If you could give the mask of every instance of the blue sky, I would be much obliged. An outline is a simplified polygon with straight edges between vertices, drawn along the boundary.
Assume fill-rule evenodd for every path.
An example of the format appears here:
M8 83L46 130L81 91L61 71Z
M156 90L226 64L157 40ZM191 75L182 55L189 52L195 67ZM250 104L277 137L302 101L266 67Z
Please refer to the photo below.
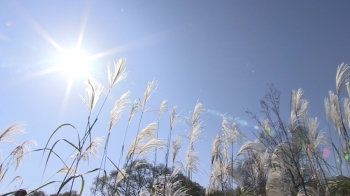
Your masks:
M84 74L73 77L61 70L52 71L53 67L57 67L63 51L73 50L80 42L81 49L86 55L92 57L89 62L89 74L107 87L106 65L110 61L116 61L122 57L128 58L126 65L129 76L115 87L101 114L93 136L106 136L109 112L115 100L128 89L132 92L131 100L142 96L147 82L154 78L159 84L148 105L156 108L164 98L169 100L168 108L178 104L181 117L185 117L193 108L197 100L204 104L205 108L212 111L203 116L205 123L203 138L197 145L203 170L209 173L211 140L220 130L221 114L244 120L251 126L255 125L246 111L260 112L259 101L268 90L268 84L273 83L282 93L282 109L284 117L288 116L289 98L291 90L301 88L305 90L305 96L310 102L309 117L318 117L321 121L320 128L327 128L323 103L324 98L328 96L328 90L335 90L335 75L337 66L342 62L350 62L350 29L348 23L350 21L349 2L343 1L171 1L34 1L0 1L0 92L1 96L0 109L0 128L4 128L14 121L26 122L26 134L18 138L22 140L30 137L38 142L38 148L43 147L53 130L62 123L73 123L80 131L84 129L88 113L78 94L84 94ZM31 189L39 186L43 165L39 166L41 153L33 153L14 176L20 174L24 177L24 187ZM116 145L110 150L112 158L118 159L120 150L120 136L126 125L122 120L111 133ZM48 178L61 167L53 158L44 179ZM75 139L72 129L64 129L54 139L64 138ZM165 138L168 127L168 115L163 115L160 127L166 130L159 134ZM195 178L202 186L207 184L208 178L204 171ZM155 114L147 114L142 123L143 127L157 118ZM186 126L180 123L176 129L176 133L185 134ZM250 130L241 125L241 130L252 139ZM72 150L63 144L59 147L66 154ZM10 149L8 144L1 144L5 155ZM85 166L82 170L95 167L99 162ZM136 132L131 132L128 136L129 141L135 136ZM5 189L7 183L2 183L0 191ZM55 190L54 186L47 190ZM84 194L89 194L87 189Z

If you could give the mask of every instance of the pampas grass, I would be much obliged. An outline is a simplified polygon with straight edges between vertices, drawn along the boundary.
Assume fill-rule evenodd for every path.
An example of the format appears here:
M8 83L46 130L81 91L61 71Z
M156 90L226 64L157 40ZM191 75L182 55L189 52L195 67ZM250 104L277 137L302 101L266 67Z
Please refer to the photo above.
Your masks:
M175 167L175 163L178 158L180 149L183 144L183 138L175 133L174 127L179 121L178 106L173 106L169 112L169 132L164 140L159 137L161 117L167 110L167 100L163 100L157 109L147 109L149 100L157 85L154 79L148 83L142 97L131 103L129 99L130 91L125 92L115 102L110 112L105 141L100 137L91 140L92 134L101 111L107 98L115 85L126 77L125 65L126 59L122 58L118 62L114 62L114 71L107 65L108 92L99 111L94 120L92 116L103 89L102 85L91 79L85 80L85 97L81 96L83 103L87 106L89 113L85 131L81 137L77 131L78 142L74 143L64 139L58 140L49 146L52 137L63 127L68 126L75 129L72 124L62 124L52 133L43 151L49 153L46 160L45 170L51 155L57 156L62 162L63 167L57 173L66 173L58 188L57 195L65 186L70 185L72 191L75 178L81 178L82 190L84 185L84 175L98 171L97 182L93 194L97 194L97 186L100 182L99 191L103 190L105 185L114 190L117 196L122 189L122 194L131 195L140 191L139 195L186 195L189 189L180 186L180 182L174 180L180 171L179 167ZM327 196L332 193L332 187L328 185L331 167L322 156L321 150L329 141L324 130L319 129L318 118L307 118L309 101L303 98L303 89L298 89L291 92L290 116L286 125L279 115L279 92L266 97L274 104L261 101L266 116L262 118L256 118L262 131L255 141L248 141L239 128L237 124L229 122L224 115L221 125L221 130L213 139L212 146L208 161L211 165L207 195L219 191L221 195L229 195L238 186L242 186L243 192L252 195L318 195ZM349 67L345 63L338 66L336 77L336 94L329 90L329 97L324 102L327 117L333 124L338 136L338 142L342 151L338 151L337 144L331 142L340 160L344 160L350 153L350 139L347 132L350 127L350 99L341 97L341 91L346 87L350 98ZM188 178L193 180L193 174L200 171L200 159L197 150L197 143L203 136L203 122L201 117L205 111L202 103L197 102L190 116L185 120L189 127L187 137L188 145L185 151L185 163L179 162ZM165 160L165 168L162 174L153 172L153 182L148 183L149 187L135 188L130 175L130 168L141 167L147 164L148 155L154 156L154 168L156 168L159 155L158 150L164 150ZM120 153L118 165L108 156L109 140L115 126L122 118L125 110L130 110L126 117L127 122ZM31 147L36 144L32 139L19 143L0 166L0 182L12 164L16 170L23 160L24 156L31 152ZM13 124L0 133L0 142L8 142L17 144L13 136L24 133L21 124ZM104 151L100 167L78 174L77 169L83 161L90 161L97 156L102 146ZM56 145L60 142L64 142L76 152L72 159L65 161L57 151ZM107 158L117 171L113 174L113 180L106 181L107 175L106 168ZM157 119L153 122L142 122L148 111L157 111ZM135 134L129 146L124 157L124 146L127 134ZM135 129L129 126L138 111L140 111L140 117ZM167 169L169 156L171 156L172 166L171 174ZM237 143L241 146L235 154L234 147ZM158 179L165 179L163 184L158 183ZM52 180L42 186L57 182ZM340 164L338 171L342 169ZM104 174L101 178L100 172Z

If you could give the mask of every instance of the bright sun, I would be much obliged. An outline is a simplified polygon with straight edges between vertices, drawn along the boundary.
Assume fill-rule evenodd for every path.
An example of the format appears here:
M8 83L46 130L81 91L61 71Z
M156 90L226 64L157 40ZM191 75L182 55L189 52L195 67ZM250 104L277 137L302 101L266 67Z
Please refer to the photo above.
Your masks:
M84 55L81 51L75 50L73 51L66 51L63 53L61 55L59 59L59 65L60 69L72 76L83 75L84 75L88 74L89 68L88 70L88 65L89 61L88 57Z

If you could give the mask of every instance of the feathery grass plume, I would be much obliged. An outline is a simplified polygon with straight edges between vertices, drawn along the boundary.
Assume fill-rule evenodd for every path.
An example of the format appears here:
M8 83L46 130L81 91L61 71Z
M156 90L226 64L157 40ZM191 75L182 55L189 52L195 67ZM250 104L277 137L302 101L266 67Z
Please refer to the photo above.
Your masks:
M299 126L294 124L300 120L304 123L306 122L306 117L308 105L308 101L305 99L301 99L301 98L303 94L303 90L299 88L297 91L293 90L292 91L292 95L291 99L292 103L292 110L291 119L296 118L297 120L291 122L292 126L293 127ZM294 117L292 116L295 115Z
M24 133L24 131L22 127L25 125L21 123L13 123L0 133L0 142L15 142L15 141L12 137L12 136L22 134Z
M145 107L145 106L147 102L150 97L153 90L155 90L155 89L157 86L157 84L154 79L150 82L148 82L148 84L144 93L144 97L142 102L141 105L141 106L144 111Z
M178 106L173 106L170 113L170 129L172 130L175 125L180 121L176 120L178 119L179 115L177 112L177 110Z
M84 97L80 95L80 96L82 100L86 105L90 113L91 113L98 100L103 89L103 86L100 84L94 82L94 80L91 80L89 79L84 82L85 86L85 99Z
M311 146L309 146L313 152L319 145L323 144L327 144L327 138L322 131L318 132L317 129L319 123L317 119L318 118L312 118L308 119L308 138Z
M350 82L348 81L347 80L346 85L348 96L350 99Z
M346 98L343 100L343 106L344 110L345 120L346 120L348 124L348 128L350 128L350 99Z
M257 170L255 178L263 177L264 176L268 173L268 169L270 161L270 155L268 151L268 149L265 149L267 150L263 153L258 154L256 161L257 161L256 164L258 167L255 167L259 170Z
M265 152L266 150L266 145L265 147L262 143L258 142L257 142L248 141L244 143L239 150L237 154L237 156L244 153L248 150L250 150L254 152L255 153L260 154Z
M136 143L136 145L132 145L135 143L132 143L131 147L130 147L128 152L127 157L130 157L134 155L139 155L144 154L149 152L153 152L151 151L156 148L161 149L165 149L167 144L163 141L164 140L153 138L146 142L142 142L142 141Z
M195 134L196 133L192 133L194 128L200 129L200 130L202 129L201 124L202 126L202 120L198 117L201 117L199 116L205 113L205 109L204 111L202 103L197 102L194 109L192 116L192 118L187 120L189 125L191 126L192 130L191 129L191 134ZM192 137L192 136L189 138L197 139L196 137Z
M177 136L174 137L172 141L172 162L174 163L175 160L177 155L178 155L180 149L182 145L182 137L181 137L177 135Z
M237 142L240 145L242 145L244 140L245 140L245 138L241 131L240 130L236 123L232 123L231 127L230 128L229 142L233 143Z
M153 122L148 125L142 130L140 131L136 137L136 139L135 137L131 143L131 146L130 146L127 154L127 158L130 159L133 155L135 152L136 147L137 147L140 142L140 141L153 138L155 135L157 128L157 123L155 122Z
M334 127L338 132L338 133L339 138L342 134L342 121L341 116L340 107L338 99L338 96L336 95L331 91L329 91L329 110L328 112L332 121L334 125Z
M345 86L348 81L349 74L348 71L349 66L347 64L343 63L342 63L338 66L336 76L336 91L337 95L339 95L341 90Z
M270 160L271 164L275 167L280 167L283 169L291 170L290 171L293 176L299 176L299 173L298 168L295 167L294 164L290 164L293 162L293 155L290 149L291 147L289 143L287 142L281 142L276 146L274 151L272 155Z
M130 93L132 92L128 91L122 95L116 102L113 108L110 113L109 131L110 132L117 121L119 121L121 118L122 113L125 109L126 104L130 103L129 102L129 100L127 99L130 95Z
M83 159L85 161L89 161L91 157L92 158L96 158L97 156L98 151L101 146L101 143L103 139L102 137L96 137L82 153L81 152L80 159Z
M229 127L229 124L226 117L223 117L221 125L222 127L222 133L223 137L222 141L223 141L225 145L227 145L230 139L230 135L231 135Z
M202 131L203 127L202 126L203 122L200 118L200 115L204 113L205 111L202 104L198 102L197 102L195 106L193 112L192 117L191 119L187 119L187 122L191 128L191 130L189 134L189 143L188 147L186 151L186 170L189 178L192 171L198 171L199 161L198 155L194 152L194 142L200 138Z
M31 146L35 146L37 145L36 141L29 139L18 145L16 147L11 153L11 155L14 159L16 163L15 169L17 169L20 164L23 160L25 155L30 153L31 149Z
M314 188L310 186L305 186L305 191L303 188L299 190L298 194L296 195L299 196L306 196L305 192L307 192L307 195L315 196L319 196L319 195L318 191Z
M125 169L123 169L119 171L117 175L114 183L115 187L117 186L119 182L128 176L128 174L127 174Z
M166 109L166 105L168 101L164 99L161 103L158 111L158 115L157 128L157 132L156 136L157 134L156 138L158 139L159 125L161 115L165 110L166 112L167 107ZM155 148L154 164L155 167L157 163L157 148Z
M286 195L286 193L284 189L284 185L283 180L282 173L279 169L275 171L270 171L268 175L266 186L266 195L269 196L277 196Z
M158 111L158 119L161 115L161 114L167 110L166 106L168 102L169 101L164 99L161 103Z
M207 190L205 191L209 194L215 191L216 190L222 190L223 192L223 187L225 186L227 178L229 174L229 164L228 166L227 162L222 162L222 161L218 159L214 161L211 168L209 180L209 184Z
M117 85L117 83L125 78L126 78L127 74L125 71L125 64L126 60L125 58L121 58L117 63L115 61L114 64L114 71L113 75L112 75L109 64L108 66L107 64L107 70L109 85L109 90L111 90L116 83Z
M174 168L171 174L170 175L168 174L160 176L156 179L158 181L155 181L153 187L152 187L154 192L153 193L154 195L173 196L182 196L189 195L186 193L189 189L182 187L181 188L180 180L177 181L175 180L178 175L180 171L180 168L176 168L178 167ZM151 195L148 191L148 194L144 194L145 196L148 195L148 196Z
M213 164L214 160L216 160L218 158L219 154L219 148L221 141L220 136L218 135L216 135L212 143L211 156L211 164Z
M134 101L131 108L130 113L128 120L129 124L130 122L137 111L137 109L141 107L141 105L139 101L135 100Z
M71 167L65 166L63 167L55 173L65 173L67 174L68 172L68 176L71 177L75 175L76 175L77 171L77 168L74 166Z
M326 116L326 117L328 121L331 116L331 111L330 102L328 98L325 98L324 100L324 104Z
M198 170L199 162L199 157L197 153L193 150L190 148L188 148L186 152L186 171L189 172L195 172L195 174Z

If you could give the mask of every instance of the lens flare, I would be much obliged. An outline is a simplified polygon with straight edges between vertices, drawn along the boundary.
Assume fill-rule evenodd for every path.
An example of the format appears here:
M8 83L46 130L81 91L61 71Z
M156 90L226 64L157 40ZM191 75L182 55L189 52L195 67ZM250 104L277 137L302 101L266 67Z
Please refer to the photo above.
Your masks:
M346 161L350 161L350 154L348 153L346 153L345 156L344 156Z
M255 125L253 125L249 123L245 120L241 119L238 117L235 118L229 115L228 115L225 113L220 112L216 110L211 109L207 109L206 112L212 115L223 118L223 116L224 118L225 116L228 121L234 122L241 126L246 127L257 130L259 130L259 126Z
M267 134L271 136L274 136L275 134L274 130L270 128L267 128L266 131Z
M322 151L322 157L324 158L328 158L330 154L331 151L329 147L324 147Z

